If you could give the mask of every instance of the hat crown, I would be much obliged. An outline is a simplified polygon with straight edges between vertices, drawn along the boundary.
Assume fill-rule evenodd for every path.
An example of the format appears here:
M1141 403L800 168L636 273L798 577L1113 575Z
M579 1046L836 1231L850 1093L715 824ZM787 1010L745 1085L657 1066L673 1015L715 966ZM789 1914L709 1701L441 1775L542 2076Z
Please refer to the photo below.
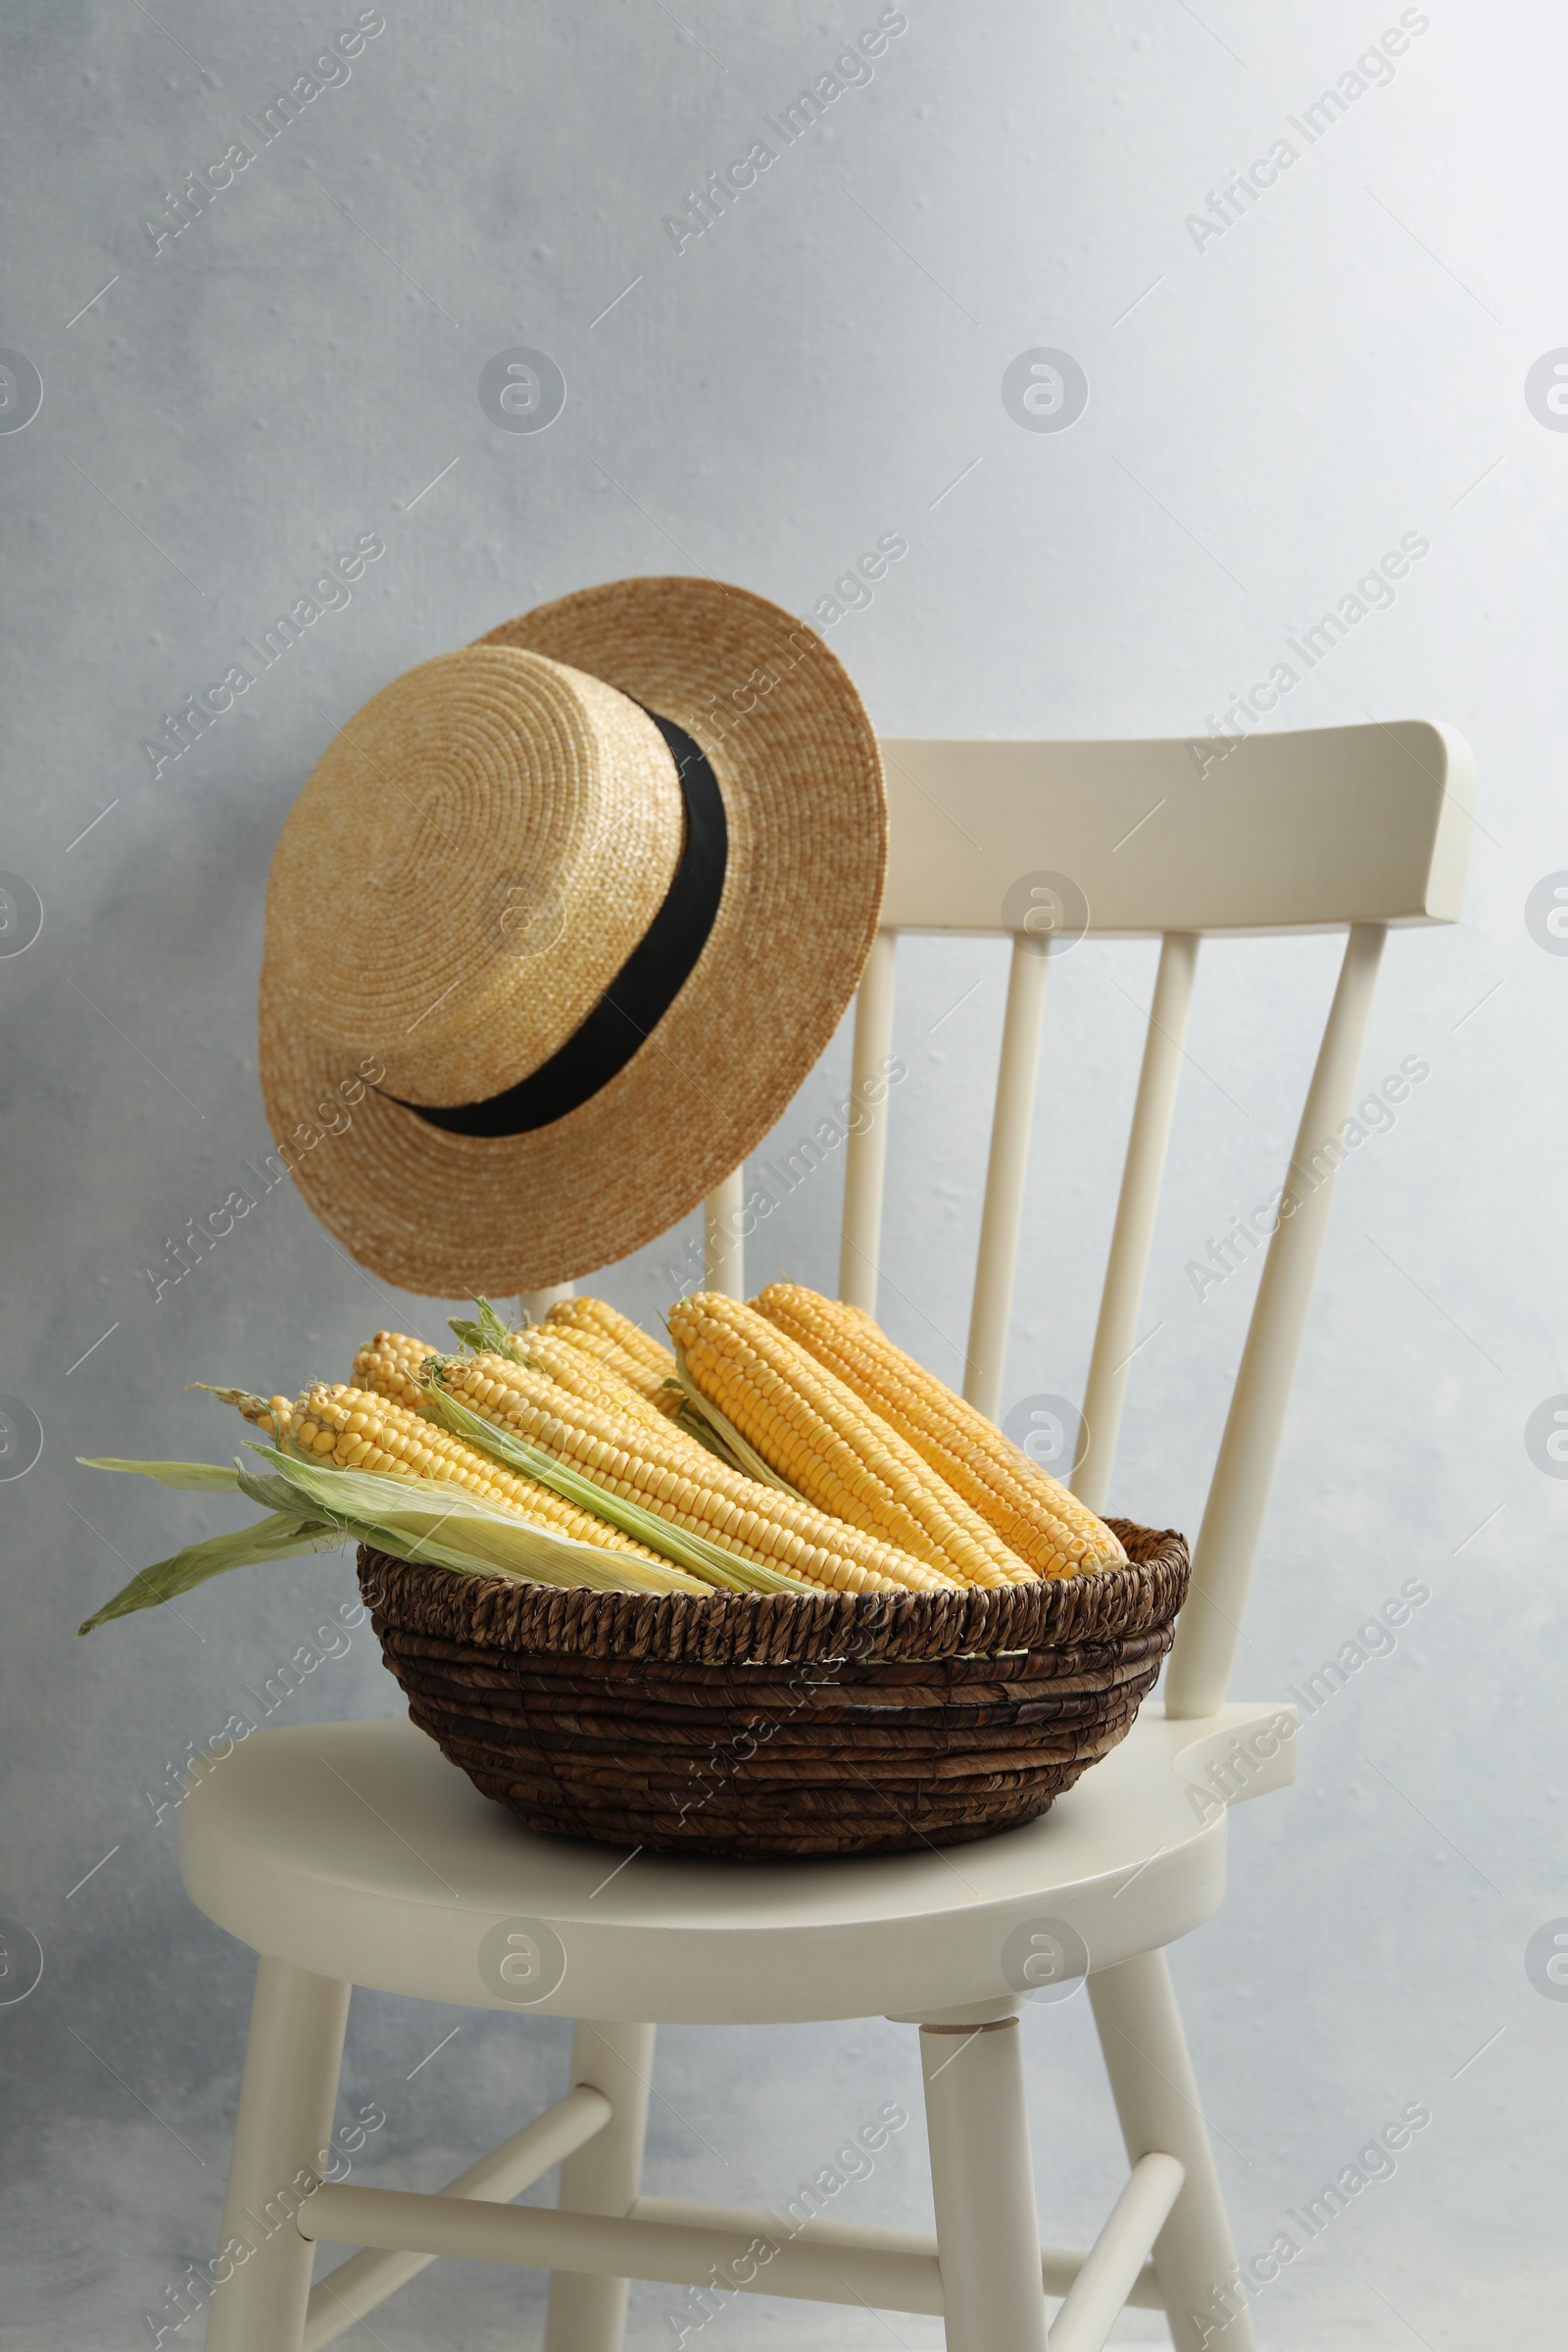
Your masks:
M268 892L268 958L299 1017L321 1042L351 1056L373 1053L386 1064L385 1090L408 1101L449 1105L496 1095L542 1065L579 1026L644 933L666 893L680 856L683 816L679 778L659 728L629 697L568 665L513 648L472 648L426 662L386 686L332 740L283 828Z

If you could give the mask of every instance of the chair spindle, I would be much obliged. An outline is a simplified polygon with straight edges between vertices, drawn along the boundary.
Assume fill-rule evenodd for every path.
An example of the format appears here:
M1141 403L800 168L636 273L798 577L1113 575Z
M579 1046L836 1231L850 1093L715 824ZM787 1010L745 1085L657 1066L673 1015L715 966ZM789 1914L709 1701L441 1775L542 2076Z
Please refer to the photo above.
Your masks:
M1228 1684L1335 1186L1341 1131L1352 1098L1386 934L1382 923L1352 923L1287 1175L1279 1220L1271 1237L1195 1552L1192 1590L1181 1616L1165 1687L1166 1712L1175 1719L1207 1716L1221 1705ZM1316 1164L1334 1152L1326 1173Z
M1097 1512L1105 1509L1108 1492L1170 1134L1198 959L1199 935L1170 932L1162 944L1084 1404L1088 1448L1072 1484L1077 1496Z
M897 932L883 928L876 935L858 990L853 1053L852 1099L853 1122L848 1140L839 1283L840 1298L872 1315L876 1308L888 1121L885 1100L873 1110L869 1096L892 1046L896 981Z
M968 1343L964 1396L984 1414L999 1418L1035 1096L1050 939L1019 930L1013 939Z

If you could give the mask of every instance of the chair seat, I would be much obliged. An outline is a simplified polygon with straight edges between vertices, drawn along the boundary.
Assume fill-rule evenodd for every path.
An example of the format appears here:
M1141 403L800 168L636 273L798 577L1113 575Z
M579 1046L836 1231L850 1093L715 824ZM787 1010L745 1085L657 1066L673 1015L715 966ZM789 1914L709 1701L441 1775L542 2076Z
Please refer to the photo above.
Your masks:
M654 2023L764 2023L955 2010L1018 1990L1015 1930L1064 1924L1082 1938L1097 1971L1171 1942L1214 1912L1225 1886L1225 1799L1260 1793L1295 1778L1290 1707L1233 1703L1201 1721L1166 1721L1158 1705L1146 1707L1126 1740L1034 1824L967 1845L882 1857L748 1862L653 1855L537 1836L477 1790L421 1731L396 1718L252 1734L184 1799L179 1852L186 1890L209 1917L259 1951L346 1983L466 2006ZM514 1987L496 1970L510 1929L531 1936L549 1958Z

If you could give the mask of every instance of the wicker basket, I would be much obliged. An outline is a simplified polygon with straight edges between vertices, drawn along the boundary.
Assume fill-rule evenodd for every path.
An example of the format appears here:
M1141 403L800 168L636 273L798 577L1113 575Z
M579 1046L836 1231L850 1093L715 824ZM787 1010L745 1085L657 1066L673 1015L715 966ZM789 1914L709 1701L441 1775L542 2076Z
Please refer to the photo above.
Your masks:
M885 1852L971 1840L1033 1819L1124 1737L1158 1672L1190 1576L1184 1538L1112 1519L1132 1565L1082 1577L991 1591L868 1596L641 1595L545 1588L417 1566L361 1547L358 1574L387 1664L408 1695L411 1717L474 1783L539 1832L647 1849L744 1857Z

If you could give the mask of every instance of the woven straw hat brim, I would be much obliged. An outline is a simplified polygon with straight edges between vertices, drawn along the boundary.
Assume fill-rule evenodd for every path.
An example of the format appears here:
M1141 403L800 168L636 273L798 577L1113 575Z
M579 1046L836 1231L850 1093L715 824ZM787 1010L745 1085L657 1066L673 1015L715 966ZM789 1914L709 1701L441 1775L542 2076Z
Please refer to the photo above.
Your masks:
M771 1130L829 1041L853 996L875 933L886 865L886 811L876 736L847 673L813 630L753 594L700 578L624 580L572 595L508 623L482 642L521 647L603 680L690 734L708 757L724 803L729 846L719 912L692 972L647 1042L598 1095L550 1126L511 1138L466 1137L437 1127L372 1090L344 1117L316 1110L354 1071L354 1059L318 1041L292 1014L269 965L262 980L261 1075L274 1139L296 1139L295 1176L313 1208L358 1260L401 1288L438 1298L542 1289L600 1269L659 1237L709 1195Z

